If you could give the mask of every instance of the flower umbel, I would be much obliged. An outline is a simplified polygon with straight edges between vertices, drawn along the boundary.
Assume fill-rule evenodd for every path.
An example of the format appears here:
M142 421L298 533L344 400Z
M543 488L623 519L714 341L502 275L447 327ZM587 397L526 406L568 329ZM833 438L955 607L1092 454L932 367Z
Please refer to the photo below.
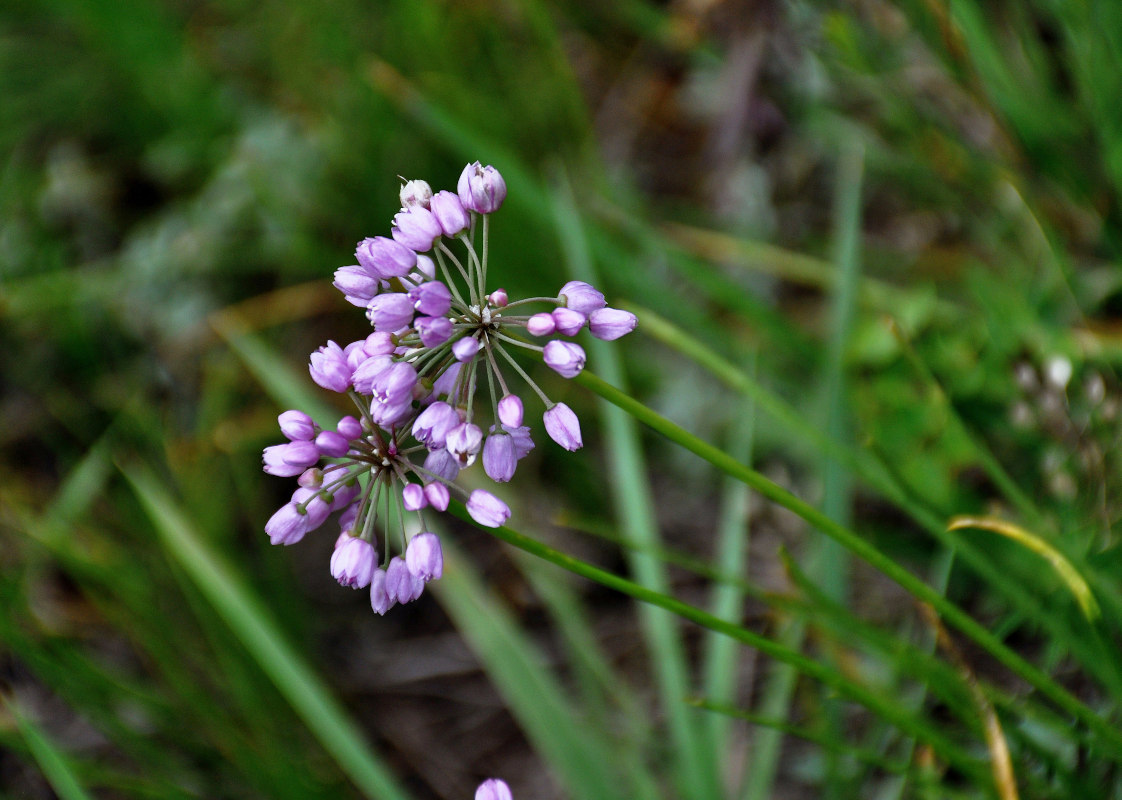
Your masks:
M530 427L523 425L524 404L508 380L511 372L543 401L545 430L558 445L570 451L583 447L578 417L566 404L554 402L517 362L518 351L536 353L555 373L571 379L585 368L585 350L575 342L552 338L541 347L525 337L576 337L586 327L593 337L611 341L633 330L637 321L632 313L608 307L601 291L583 281L567 281L555 296L512 300L503 288L488 289L489 220L506 198L506 185L497 169L475 162L464 167L455 191L433 191L425 181L407 181L400 191L402 209L393 219L391 235L363 239L355 250L356 264L336 270L334 283L349 303L363 308L375 331L367 338L342 346L331 340L310 355L309 372L318 386L351 397L358 415L341 417L333 429L321 427L301 410L285 411L278 420L287 442L264 449L264 471L283 477L298 477L299 488L264 526L273 544L295 544L339 510L340 533L330 565L332 575L345 587L368 588L375 613L418 598L427 582L442 576L443 556L439 539L426 525L427 510L445 511L453 493L465 499L468 513L481 525L498 528L510 517L510 509L500 498L481 488L469 494L455 483L460 471L482 459L485 474L499 484L512 480L518 462L534 448ZM479 788L488 797L510 797L502 781L489 781ZM416 514L415 528L406 522Z

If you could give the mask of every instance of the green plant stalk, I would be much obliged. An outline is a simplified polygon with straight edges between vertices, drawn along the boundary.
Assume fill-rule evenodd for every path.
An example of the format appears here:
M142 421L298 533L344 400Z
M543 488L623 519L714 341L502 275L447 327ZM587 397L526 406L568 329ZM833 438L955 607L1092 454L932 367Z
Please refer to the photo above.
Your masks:
M139 467L122 467L122 471L144 506L169 552L233 630L272 681L343 771L365 795L380 800L408 800L408 796L385 765L364 744L364 735L348 717L315 673L287 643L262 603L246 589L238 578L207 546L194 530L177 504L151 473Z
M750 489L726 475L723 481L721 504L718 516L716 561L722 571L739 577L747 574L750 533L749 525ZM732 703L736 693L739 650L735 642L727 637L711 632L706 639L701 661L705 696L717 702ZM741 398L741 403L735 414L729 438L729 452L742 461L750 464L755 432L755 404L747 398ZM737 619L741 616L746 594L739 582L716 581L711 591L710 608L712 615L726 619ZM728 753L731 747L731 720L721 715L710 715L708 722L709 749L714 753ZM753 349L748 358L747 371L755 372L757 355Z
M663 609L705 628L727 636L779 661L791 664L801 673L831 687L896 726L907 735L927 743L949 763L982 785L988 784L988 767L971 756L935 728L905 712L891 699L882 696L878 691L852 681L837 670L814 660L773 640L717 617L704 610L568 555L506 526L486 529L496 538L568 571L649 604ZM449 511L466 522L473 522L462 502L452 500Z
M719 771L713 751L707 747L705 717L680 701L692 690L684 647L676 618L644 606L639 608L639 616L657 679L662 705L675 746L671 748L681 789L685 795L699 797L717 797L720 791ZM629 537L645 544L658 546L659 534L651 488L645 477L649 474L635 422L618 409L601 401L599 410L606 430L616 518ZM553 204L555 222L569 272L573 277L594 284L600 284L568 182L563 172L557 170L558 187ZM669 581L664 563L640 553L628 553L629 568L641 584L662 593L668 593ZM626 380L618 350L595 338L589 345L590 354L615 384L624 386Z
M1098 734L1118 756L1122 756L1122 733L1060 686L1046 674L1023 659L967 614L869 543L806 502L734 459L726 453L681 428L589 371L585 370L573 380L608 401L618 406L644 424L726 473L750 486L766 498L793 512L886 575L918 599L931 605L945 621L975 641L1012 672L1033 686L1058 706L1081 721Z
M0 701L12 716L21 735L47 781L61 800L91 800L72 769L66 756L36 724L22 713L15 704L0 694Z

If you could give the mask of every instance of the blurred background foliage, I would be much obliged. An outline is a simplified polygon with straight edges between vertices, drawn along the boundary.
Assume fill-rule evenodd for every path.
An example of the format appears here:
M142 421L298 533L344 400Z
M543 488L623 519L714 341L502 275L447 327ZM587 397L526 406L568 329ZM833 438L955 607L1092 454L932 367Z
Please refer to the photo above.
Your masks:
M586 583L569 582L465 525L452 526L463 575L416 604L376 619L363 592L343 592L328 575L329 535L286 549L268 548L261 527L292 487L260 473L260 448L277 440L275 415L311 390L304 357L327 339L353 341L367 325L329 284L360 238L387 233L401 175L451 187L466 161L495 164L511 191L492 228L491 249L510 296L547 294L570 277L572 220L586 238L608 298L639 310L641 330L615 347L636 397L702 438L733 448L738 419L758 417L750 463L832 514L952 598L1106 719L1118 720L1119 542L1119 315L1122 310L1122 6L1111 2L916 0L447 1L15 0L0 8L0 687L0 786L15 797L328 797L372 795L357 773L382 766L396 783L378 796L467 797L481 777L505 775L521 798L573 797L581 745L554 750L528 720L514 683L494 657L507 615L528 664L582 696L572 714L603 731L633 767L626 790L604 785L596 796L701 796L662 765L667 707L650 705L654 669L630 601ZM799 520L760 501L733 512L753 531L745 566L722 563L715 543L722 487L712 467L645 433L648 488L674 594L697 604L734 572L760 590L732 619L777 637L794 616L812 624L789 642L848 678L900 696L983 763L986 739L947 701L907 693L907 668L875 632L902 646L934 635L895 584L828 549ZM767 682L770 660L741 650L729 699L743 709L777 697L768 725L735 724L715 758L723 786L738 787L765 730L825 724L834 742L786 737L758 797L997 797L993 785L922 750L902 757L899 735L849 709L841 721L813 680L784 693ZM519 527L563 550L626 572L628 551L597 540L627 530L611 503L640 496L610 468L619 454L590 394L534 371L584 418L588 448L576 456L539 445L510 493ZM961 681L981 680L1005 716L1022 797L1120 797L1119 762L979 652L939 652ZM1104 618L1092 632L1066 586L1036 553L991 532L932 535L957 513L1012 518L1066 557L1099 595ZM686 334L788 408L788 417L750 409L682 346ZM340 712L365 755L348 755L308 721ZM818 599L779 554L789 552L838 593ZM861 275L844 276L847 190ZM856 756L867 747L903 763L906 782ZM336 708L292 699L306 677ZM199 545L221 566L196 571L187 542ZM238 620L236 608L262 608L268 631ZM838 325L844 286L854 290L849 323ZM947 560L954 541L973 547L973 561ZM474 629L466 607L496 621L494 631ZM683 570L690 557L710 564L717 576ZM697 635L684 628L689 663L699 659ZM311 666L277 678L276 664Z

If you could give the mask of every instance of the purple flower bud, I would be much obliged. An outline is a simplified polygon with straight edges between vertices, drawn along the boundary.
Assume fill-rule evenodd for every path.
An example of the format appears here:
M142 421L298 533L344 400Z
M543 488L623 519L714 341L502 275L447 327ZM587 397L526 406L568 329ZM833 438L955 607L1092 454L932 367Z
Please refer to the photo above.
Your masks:
M433 450L444 447L448 432L461 423L458 412L446 402L439 401L433 403L418 415L412 427L412 435L429 449Z
M592 311L602 308L606 305L604 295L588 283L580 281L570 281L563 286L558 295L564 306L588 316Z
M406 511L416 511L421 509L428 505L428 500L421 485L414 483L408 483L403 489L403 504Z
M322 487L324 478L324 471L316 467L311 467L303 472L298 478L298 484L303 487L308 488L317 488Z
M364 395L369 395L372 390L373 381L384 371L394 364L392 357L388 355L380 355L367 358L354 370L352 381L355 391Z
M534 443L530 433L530 429L525 426L507 426L503 425L503 430L512 437L515 458L520 460L530 453L534 448Z
M446 397L452 392L458 379L462 364L459 362L455 362L445 369L437 378L432 387L431 398Z
M352 371L341 348L333 341L329 340L327 344L311 354L309 368L310 373L314 381L323 388L338 392L345 392L350 387Z
M444 235L450 237L454 237L466 229L469 224L469 217L459 197L454 193L447 191L440 191L433 196L430 203L430 208Z
M358 497L361 488L357 481L353 483L345 483L331 490L334 498L330 505L331 511L335 511L352 505L353 501Z
M401 329L409 325L414 315L414 309L413 304L408 295L401 293L389 293L380 295L372 299L367 307L367 316L377 331L393 332Z
M391 355L395 352L396 346L393 341L392 333L384 331L372 333L363 340L361 351L368 357L380 355Z
M506 195L506 185L499 172L489 165L484 167L477 161L466 166L462 172L457 184L457 193L465 209L484 214L492 213L500 207Z
M543 352L545 364L566 378L572 378L579 374L585 365L586 357L583 349L575 343L558 340L552 340L545 345Z
M510 509L504 502L485 490L477 489L472 492L467 502L466 507L471 517L478 523L487 527L501 527L510 516Z
M454 481L458 475L460 470L458 461L444 448L430 452L422 465L426 471L447 481Z
M411 574L425 582L442 577L443 563L442 549L439 539L433 532L422 532L413 537L409 542L406 549L405 557L407 568Z
M433 194L431 187L425 180L413 179L403 184L399 193L399 198L403 209L408 209L417 206L428 208Z
M363 267L352 265L342 267L336 270L333 285L344 294L346 300L352 304L364 308L368 303L380 290L380 280Z
M439 511L443 512L447 510L450 498L448 488L443 484L435 481L425 485L424 490L425 497L432 506Z
M515 455L513 439L508 433L491 433L487 438L483 448L483 464L485 473L493 480L497 482L507 482L513 477L517 464L517 459Z
M416 599L422 594L425 583L410 572L404 560L400 556L396 556L390 560L386 573L385 590L388 596L403 604Z
M449 339L453 331L453 324L448 318L440 316L432 317L419 317L414 320L414 326L424 346L429 348L438 346Z
M300 512L295 503L289 502L276 511L265 525L265 531L269 536L272 545L290 545L300 541L307 532L307 515Z
M318 462L320 457L320 452L315 443L307 441L295 441L263 448L263 470L268 474L284 477L293 477L297 476Z
M508 292L502 288L498 288L488 296L489 302L495 306L501 308L506 307L509 302Z
M552 334L556 329L556 322L551 314L542 312L530 316L526 325L528 334L535 336L547 336Z
M471 361L475 356L479 349L479 341L469 336L458 340L453 344L452 349L453 354L458 361L463 362Z
M523 403L517 395L507 394L498 402L497 409L498 417L501 424L505 426L516 427L521 426L523 419Z
M479 427L471 423L463 423L453 428L448 432L445 445L448 452L455 458L461 469L471 466L474 462L482 444L482 432Z
M353 536L360 504L356 502L349 505L340 516L339 522L341 533L339 538L336 543L336 547L339 547L342 542Z
M330 570L333 577L343 586L353 588L364 588L369 586L376 568L377 552L371 543L357 537L352 537L336 548L330 560Z
M337 432L349 441L357 439L362 436L362 430L361 423L353 416L348 415L341 418L336 427Z
M309 532L318 528L327 518L330 514L332 509L324 499L320 490L301 487L292 494L292 503L303 505L306 511L307 532Z
M396 277L404 277L417 263L417 254L411 249L389 238L380 236L366 239L359 243L356 254L359 264L375 276L384 280Z
M316 437L315 443L321 454L328 457L340 458L346 454L350 448L349 439L334 431L323 430Z
M371 403L369 413L373 422L384 427L389 427L402 421L408 416L411 410L413 389L417 382L417 374L412 365L405 362L397 362L381 372L373 380L371 386Z
M278 421L282 434L291 441L310 441L316 435L316 428L314 422L310 416L300 410L290 410L278 415Z
M396 603L396 599L389 594L386 587L387 579L387 572L381 569L377 569L373 574L370 585L372 610L379 615L383 615Z
M575 336L587 321L587 317L582 313L569 308L559 307L550 314L556 325L556 330L566 336Z
M589 328L594 337L607 341L611 341L619 338L634 330L637 324L637 318L632 312L606 307L592 312L589 317Z
M418 273L424 277L417 282L422 282L426 279L432 280L436 274L436 265L432 258L426 255L418 254L416 268Z
M474 800L513 800L512 793L509 787L503 780L495 778L489 778L479 785L475 793Z
M441 236L442 230L434 215L428 210L420 206L414 206L395 215L393 219L394 227L390 230L394 240L416 252L425 252L432 249L434 241Z
M565 403L557 403L544 413L543 420L548 434L554 441L565 449L571 451L579 450L583 445L578 417Z
M407 296L412 300L414 308L421 314L428 316L441 316L448 313L451 303L451 294L447 286L442 281L428 281L410 289Z

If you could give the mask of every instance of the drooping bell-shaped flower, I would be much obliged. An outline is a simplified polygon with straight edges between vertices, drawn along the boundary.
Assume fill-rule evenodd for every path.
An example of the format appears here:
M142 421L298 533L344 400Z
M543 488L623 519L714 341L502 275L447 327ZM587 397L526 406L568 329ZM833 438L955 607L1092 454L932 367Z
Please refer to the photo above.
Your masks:
M312 378L321 387L337 392L345 392L350 386L352 371L341 347L333 341L329 340L326 345L319 348L310 355L309 370Z
M523 403L517 395L509 394L503 397L497 404L497 412L500 423L505 426L517 427L522 425L523 417Z
M371 606L373 611L381 616L385 614L392 606L396 604L396 598L391 596L387 590L387 571L378 568L373 575L370 583L371 601Z
M482 457L484 470L488 477L497 482L509 482L515 473L517 463L514 447L513 437L505 432L497 433L493 432L487 438L483 447Z
M597 309L603 308L606 304L604 295L588 283L581 281L570 281L563 286L559 293L559 297L567 308L574 310L587 316Z
M364 239L356 248L356 257L360 265L369 271L372 275L385 280L404 277L417 265L417 255L415 251L387 237L380 236Z
M430 204L430 208L444 235L448 237L454 237L465 230L469 224L470 220L462 202L457 194L444 190L433 195Z
M432 249L435 240L442 236L442 230L435 216L427 209L421 206L414 206L396 214L393 219L394 225L390 232L395 241L416 252L425 252Z
M510 516L510 509L503 501L485 490L477 489L471 493L466 504L469 515L478 523L487 527L501 527Z
M416 311L425 316L440 316L448 313L451 303L451 294L446 284L440 281L427 281L410 289L408 295Z
M436 534L429 532L423 532L414 536L409 542L406 549L405 558L407 567L410 573L425 582L441 578L443 569L443 558L441 544Z
M547 432L551 439L566 450L575 451L583 446L578 417L565 403L557 403L544 413L543 420Z
M343 586L353 588L366 588L370 583L377 566L377 552L371 543L361 538L351 536L341 544L338 544L330 560L331 575Z
M634 330L637 324L637 318L632 312L606 307L593 311L589 316L589 325L592 335L602 340L611 341L619 338Z
M297 410L288 410L278 416L278 421L282 434L291 441L310 441L315 437L317 429L311 417L304 412Z
M471 466L474 462L481 446L483 437L481 429L472 423L461 423L448 432L445 445L448 452L455 458L461 469Z
M474 800L513 800L512 793L509 787L503 780L495 778L489 778L481 783L477 788L475 793Z
M544 363L565 378L572 378L581 372L586 362L586 357L583 348L572 342L553 340L546 344L543 350Z
M409 325L414 315L415 311L413 303L408 295L401 293L388 293L373 297L367 306L367 317L374 326L376 331L392 332L397 331Z
M459 415L453 407L442 401L437 401L430 405L420 413L413 424L412 431L413 437L431 450L443 448L449 431L461 423Z
M564 307L559 307L550 314L555 324L556 331L567 336L575 336L587 321L586 315L576 310Z

